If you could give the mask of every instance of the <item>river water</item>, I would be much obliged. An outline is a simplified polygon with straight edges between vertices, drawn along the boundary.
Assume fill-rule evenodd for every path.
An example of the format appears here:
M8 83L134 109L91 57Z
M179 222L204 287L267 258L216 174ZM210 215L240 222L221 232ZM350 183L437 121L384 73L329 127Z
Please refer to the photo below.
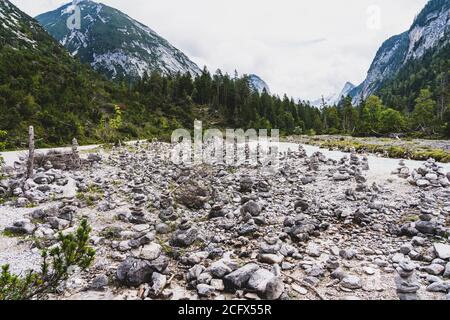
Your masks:
M399 159L378 157L374 155L369 155L367 156L370 169L367 175L368 178L387 177L398 167ZM309 156L318 151L322 153L328 158L339 160L345 155L349 155L350 154L340 151L332 151L315 146L307 145L303 145L308 155ZM6 165L12 166L21 156L26 156L27 152L22 150L23 151L2 152L0 155L4 158ZM299 144L286 142L280 142L277 149L281 152L287 152L288 150L297 151ZM423 163L423 161L409 160L404 159L405 165L411 169L418 169ZM45 153L51 150L66 151L72 150L70 147L66 148L47 149L39 149L35 152ZM88 151L99 147L98 145L79 146L79 151ZM439 163L440 166L443 167L446 172L450 172L450 163Z

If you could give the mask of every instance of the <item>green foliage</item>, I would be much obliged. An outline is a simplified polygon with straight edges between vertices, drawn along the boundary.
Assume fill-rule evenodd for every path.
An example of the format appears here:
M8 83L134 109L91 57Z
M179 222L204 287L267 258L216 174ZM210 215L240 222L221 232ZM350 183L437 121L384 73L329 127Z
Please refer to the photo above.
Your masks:
M403 132L406 127L406 121L404 116L398 111L390 108L387 108L381 111L380 118L380 129L379 127L380 132L384 134L393 133L398 133Z
M69 274L69 268L75 266L85 269L89 267L94 260L95 252L88 244L91 229L88 225L86 220L83 220L79 228L75 233L66 235L59 234L58 239L58 244L50 249L42 251L42 261L40 271L31 271L22 276L11 273L8 265L1 266L2 271L0 277L0 300L25 300L44 297L47 293L52 293L60 283L68 278Z
M7 134L7 132L3 130L0 130L0 151L4 151L6 147L6 142L4 140ZM2 162L2 158L0 156L0 163Z
M109 120L109 126L113 129L118 130L122 125L122 112L120 106L116 105L114 107L114 116L113 118Z
M435 119L434 111L435 109L436 103L431 97L431 93L428 89L424 89L420 91L419 97L415 100L416 104L414 110L412 114L412 118L413 124L417 129L422 131L426 133L431 133L434 131Z
M450 44L443 44L431 50L419 59L413 59L403 66L395 77L381 84L376 96L372 96L358 106L353 106L351 97L346 97L336 106L323 105L320 110L305 102L297 102L286 96L269 95L265 90L260 94L251 88L248 76L229 75L217 70L213 75L205 67L199 76L193 78L189 73L164 76L157 72L153 72L134 82L118 80L112 83L77 61L32 19L14 8L12 4L4 7L7 15L18 11L21 32L32 41L24 41L8 28L0 28L0 150L11 148L23 147L27 139L27 127L34 124L37 140L37 147L68 145L75 136L80 143L114 143L121 140L141 138L169 140L172 130L182 127L192 129L194 119L203 120L204 127L269 129L278 128L282 134L316 133L367 135L381 135L404 132L429 136L445 135L450 138L449 82L450 58ZM97 43L103 48L114 48L124 40L110 30L104 30L105 24L97 24L98 31L109 36ZM417 18L413 25L423 25L429 12L448 5L446 0L432 0ZM63 38L66 31L65 21L49 26L53 14L41 18L43 24L52 28L52 33L58 38ZM387 49L398 43L403 46L409 46L407 32L386 41L382 46ZM92 56L88 49L78 53L82 61ZM110 23L120 25L125 22L119 16L112 14L113 19ZM395 66L403 62L403 57L397 56L391 59L391 64Z
M382 125L381 118L382 111L384 107L380 98L372 95L365 102L362 107L361 116L361 131L365 133L374 134L378 134L381 126Z
M224 74L218 69L213 75L205 67L200 75L194 78L188 73L163 76L157 72L153 72L134 82L109 81L74 59L33 20L23 14L22 32L38 45L30 46L28 41L19 41L14 33L2 28L0 36L0 149L23 147L27 139L27 127L34 124L38 147L68 145L75 136L80 143L115 143L121 140L161 138L168 141L173 130L182 127L192 130L194 119L204 121L204 127L233 128L280 129L281 134L312 134L335 133L367 135L381 135L393 132L413 132L419 129L423 135L438 134L450 134L450 113L448 106L449 45L436 52L430 52L416 62L408 63L394 80L383 85L379 92L380 98L373 96L359 106L353 107L351 97L346 97L336 106L323 105L321 110L305 102L297 102L286 96L269 95L265 90L260 94L251 87L249 77ZM102 46L113 47L120 42L113 34ZM430 94L425 97L419 96L420 89L428 89ZM64 29L64 24L54 26L56 34ZM387 42L386 47L394 43L394 39Z

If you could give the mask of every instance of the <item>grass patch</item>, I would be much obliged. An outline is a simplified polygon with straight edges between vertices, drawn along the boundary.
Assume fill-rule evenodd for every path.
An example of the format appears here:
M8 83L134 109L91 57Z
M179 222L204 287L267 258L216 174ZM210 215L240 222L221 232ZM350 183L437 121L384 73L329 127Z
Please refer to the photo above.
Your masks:
M166 243L163 239L159 237L155 237L156 240L161 247L163 252L168 256L170 257L174 257L176 252L173 247Z
M449 163L450 161L450 152L440 149L431 149L425 150L427 149L423 149L421 150L415 150L412 155L412 159L419 160L427 160L431 158L432 158L439 162L445 163Z
M5 230L1 232L1 235L5 237L12 238L16 238L20 237L20 236L10 231L6 230Z
M439 162L446 163L450 163L450 152L440 149L436 149L414 148L414 146L391 146L379 144L373 144L356 141L346 140L326 140L328 141L318 142L318 144L321 148L336 149L346 152L350 152L354 149L357 153L378 153L383 154L391 158L399 158L417 160L425 161L432 158Z
M92 184L88 186L87 191L89 193L98 194L103 195L104 193L104 192L98 185Z
M100 232L100 236L110 240L117 240L121 239L121 238L120 234L122 230L120 228L114 227L107 227Z
M89 185L86 192L79 192L76 194L76 198L80 201L85 203L88 207L92 207L95 206L96 202L103 199L104 191L98 186L94 184L90 184L92 185Z

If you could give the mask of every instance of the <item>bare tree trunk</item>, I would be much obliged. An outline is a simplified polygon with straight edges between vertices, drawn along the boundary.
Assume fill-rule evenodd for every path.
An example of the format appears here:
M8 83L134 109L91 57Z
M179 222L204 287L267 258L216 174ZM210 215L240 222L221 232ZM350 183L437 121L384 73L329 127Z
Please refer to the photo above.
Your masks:
M29 153L27 167L27 179L29 179L33 177L34 159L35 148L34 133L34 128L35 127L31 126L29 128Z
M76 138L73 138L72 143L72 164L73 168L71 169L79 169L81 166L81 162L78 150L78 146L79 146Z

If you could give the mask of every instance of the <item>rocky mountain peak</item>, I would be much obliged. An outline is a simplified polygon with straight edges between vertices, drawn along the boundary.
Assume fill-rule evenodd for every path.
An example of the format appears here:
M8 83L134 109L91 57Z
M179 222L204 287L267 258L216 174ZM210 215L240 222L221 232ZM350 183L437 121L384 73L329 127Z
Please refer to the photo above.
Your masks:
M153 71L159 71L164 74L189 73L196 75L200 73L199 67L183 53L147 26L133 19L119 10L91 0L84 0L69 3L53 11L35 17L52 36L60 42L74 56L78 57L82 62L90 64L94 69L104 74L111 79L137 79ZM68 28L67 22L74 12L74 6L79 6L81 19L79 28Z

